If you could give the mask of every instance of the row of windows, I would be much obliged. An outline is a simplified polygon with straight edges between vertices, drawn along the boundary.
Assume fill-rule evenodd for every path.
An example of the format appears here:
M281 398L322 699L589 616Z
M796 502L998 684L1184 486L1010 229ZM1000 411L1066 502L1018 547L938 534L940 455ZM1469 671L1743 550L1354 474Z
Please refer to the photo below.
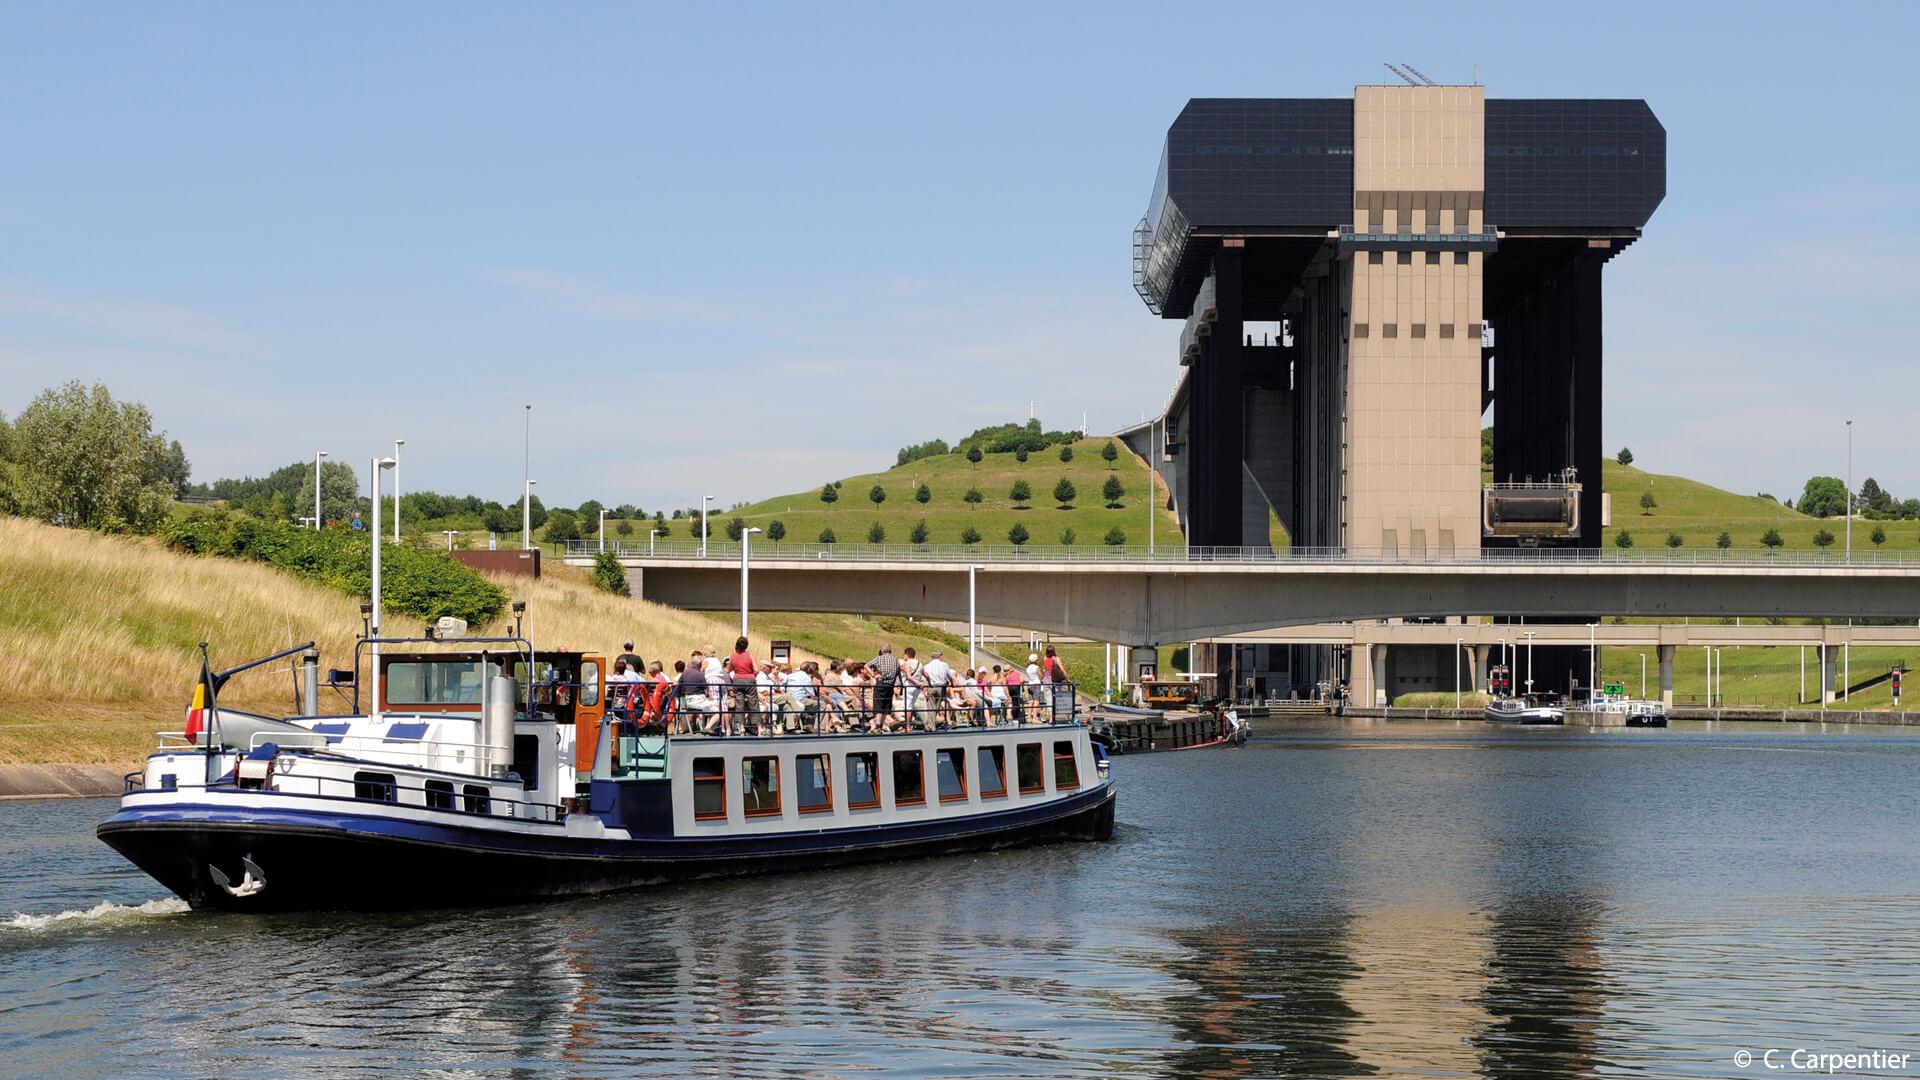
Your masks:
M397 804L398 785L394 774L368 771L359 771L354 774L354 793L356 798ZM450 781L426 780L424 786L425 805L431 809L454 810L456 806L455 786ZM490 788L486 785L465 784L459 794L459 808L467 813L491 814Z
M1413 260L1413 251L1397 251L1396 265L1411 265ZM1368 265L1384 265L1384 251L1368 251ZM1424 261L1425 265L1440 265L1442 252L1429 251L1424 253L1425 257ZM1453 264L1457 266L1469 265L1468 252L1458 251L1453 253Z
M744 756L739 763L745 813L749 817L777 817L784 811L781 763L777 756ZM825 753L797 755L794 760L793 793L796 810L803 815L834 811L833 756ZM882 806L881 754L874 751L839 755L846 776L842 795L849 810L873 809ZM728 816L726 762L722 757L700 757L692 763L695 820L725 820ZM928 795L924 750L904 749L888 753L894 807L925 806ZM969 764L963 748L941 748L934 751L935 790L941 803L965 802L969 796ZM977 747L974 777L982 800L1006 796L1008 779L1003 745ZM1045 792L1045 743L1017 744L1014 779L1023 795ZM1077 761L1072 741L1061 740L1051 743L1055 791L1078 789Z
M1351 156L1354 152L1352 145L1269 145L1228 144L1224 145L1200 145L1189 148L1188 152L1195 156L1347 156Z

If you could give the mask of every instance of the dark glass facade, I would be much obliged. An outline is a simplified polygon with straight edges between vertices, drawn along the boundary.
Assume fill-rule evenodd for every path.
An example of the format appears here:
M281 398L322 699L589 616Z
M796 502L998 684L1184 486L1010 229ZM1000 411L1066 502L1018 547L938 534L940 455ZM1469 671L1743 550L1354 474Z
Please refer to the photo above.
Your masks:
M1542 100L1490 99L1486 102L1485 167L1486 222L1498 228L1642 229L1665 195L1666 132L1644 100Z
M1193 99L1169 129L1156 195L1164 190L1194 228L1326 228L1350 218L1353 193L1353 105L1349 99ZM1157 204L1149 213L1149 223L1158 221Z

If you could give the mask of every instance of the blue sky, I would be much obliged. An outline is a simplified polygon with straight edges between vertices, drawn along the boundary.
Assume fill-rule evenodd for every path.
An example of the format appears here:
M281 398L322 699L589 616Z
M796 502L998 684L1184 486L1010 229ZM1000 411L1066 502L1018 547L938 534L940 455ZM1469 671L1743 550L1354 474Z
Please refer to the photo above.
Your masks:
M889 464L896 446L1025 415L1031 400L1049 425L1112 430L1157 407L1172 384L1177 324L1152 319L1129 288L1128 233L1144 207L1165 129L1189 96L1343 96L1403 60L1444 82L1481 77L1494 97L1645 97L1670 132L1669 195L1642 239L1607 269L1606 443L1632 445L1641 466L1787 497L1811 473L1844 471L1844 418L1856 418L1856 477L1920 496L1912 354L1920 333L1917 293L1915 6L1497 5L779 5L0 5L0 410L13 415L40 388L76 376L145 402L186 446L198 479L262 472L320 449L358 462L405 436L407 487L517 496L522 402L534 402L533 471L548 501L689 505L705 492L738 502Z

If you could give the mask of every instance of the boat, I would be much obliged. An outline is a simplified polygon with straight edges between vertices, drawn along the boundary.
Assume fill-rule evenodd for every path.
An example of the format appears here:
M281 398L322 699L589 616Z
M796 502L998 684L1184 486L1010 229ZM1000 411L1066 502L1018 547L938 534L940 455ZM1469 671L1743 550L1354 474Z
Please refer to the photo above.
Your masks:
M1623 726L1635 728L1666 728L1669 720L1665 706L1659 701L1634 699L1615 693L1596 693L1590 700L1589 709L1594 712L1621 716Z
M1561 725L1565 723L1565 711L1559 695L1543 692L1496 698L1487 705L1484 712L1485 721L1495 723L1529 725Z
M643 695L606 681L606 659L580 652L537 652L526 638L441 637L361 638L353 667L328 680L346 711L321 714L317 654L304 645L211 677L206 730L167 732L142 769L127 775L118 813L97 828L99 838L196 909L258 911L462 907L586 895L702 878L797 870L1070 840L1103 841L1113 836L1116 790L1104 752L1079 720L892 733L823 733L819 712L765 715L746 702L729 714L733 734L675 734L676 717L709 703L659 688ZM275 717L219 708L215 689L236 671L304 651L305 710ZM360 708L362 663L372 687Z
M1250 733L1250 726L1236 711L1215 706L1190 709L1169 709L1112 704L1093 706L1086 719L1094 738L1114 754L1158 752L1244 745Z

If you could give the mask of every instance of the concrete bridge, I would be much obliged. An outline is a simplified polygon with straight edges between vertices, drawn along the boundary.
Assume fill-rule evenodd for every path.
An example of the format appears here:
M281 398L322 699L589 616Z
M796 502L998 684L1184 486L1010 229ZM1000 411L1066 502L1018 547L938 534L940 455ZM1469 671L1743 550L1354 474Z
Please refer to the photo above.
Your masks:
M1291 626L1392 618L1473 615L1588 620L1601 616L1647 616L1675 622L1686 616L1920 618L1920 553L1860 552L1849 562L1827 554L1730 551L1603 553L1590 550L1517 550L1421 559L1346 551L1272 553L1263 549L1184 549L1156 554L1089 548L994 549L785 544L754 546L749 555L751 607L760 610L906 615L926 619L968 619L970 579L977 620L1136 646L1219 638ZM691 610L738 609L743 577L739 545L714 543L702 557L696 544L658 545L651 556L629 544L616 552L635 595ZM591 543L574 546L564 557L569 564L591 565Z

